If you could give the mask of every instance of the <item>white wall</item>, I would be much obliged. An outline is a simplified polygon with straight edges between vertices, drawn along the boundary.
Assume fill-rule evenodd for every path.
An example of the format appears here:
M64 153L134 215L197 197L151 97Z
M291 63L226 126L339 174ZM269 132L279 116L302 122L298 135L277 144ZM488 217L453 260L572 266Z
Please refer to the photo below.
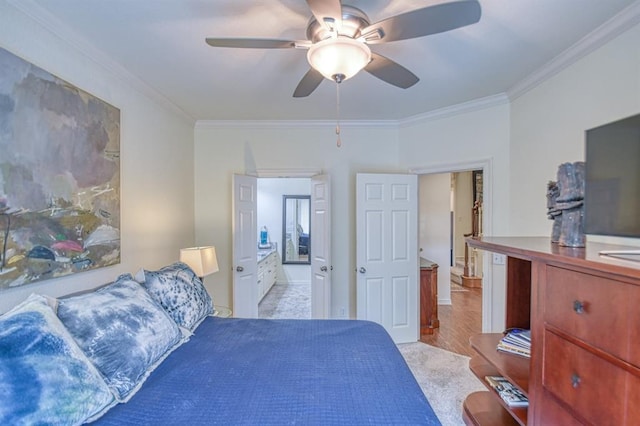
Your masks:
M121 264L114 266L1 291L0 312L7 310L24 299L28 294L35 292L56 296L94 287L112 280L121 273L133 272L142 267L153 269L177 260L180 248L194 244L193 154L193 123L168 107L162 106L140 92L136 84L114 73L89 56L91 52L81 51L65 39L66 35L53 33L4 2L0 2L0 46L120 109L121 123Z
M499 102L498 104L453 115L448 115L422 120L400 128L399 163L405 167L416 170L420 173L434 173L486 168L484 172L484 235L509 235L509 161L510 139L509 122L510 108L507 102ZM488 268L484 269L486 278L483 290L483 315L484 331L501 331L504 327L505 271L503 266L495 266Z
M552 222L546 218L546 188L548 180L556 180L557 168L562 162L584 161L584 134L585 130L628 116L640 113L640 24L629 30L512 102L511 124L510 221L512 234L550 236ZM628 240L627 243L640 244L638 240Z
M419 238L420 256L438 264L438 304L451 305L450 266L450 233L451 225L450 221L451 201L451 173L439 173L437 174L427 174L419 176Z
M232 174L250 173L260 169L319 169L331 176L332 194L332 258L333 262L331 316L339 318L342 307L355 318L355 172L397 172L397 127L372 123L362 123L358 126L342 123L342 148L337 148L333 123L230 123L198 122L195 129L195 165L196 241L216 245L220 271L210 277L218 302L231 307L232 263L232 239L231 220Z

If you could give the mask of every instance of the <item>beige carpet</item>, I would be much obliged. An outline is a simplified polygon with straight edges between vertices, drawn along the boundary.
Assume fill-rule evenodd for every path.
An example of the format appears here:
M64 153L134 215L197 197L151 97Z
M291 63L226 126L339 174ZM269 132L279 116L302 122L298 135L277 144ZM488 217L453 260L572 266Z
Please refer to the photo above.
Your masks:
M487 390L484 386L468 368L469 358L419 342L397 345L443 426L465 425L462 419L462 404L467 395L478 390Z

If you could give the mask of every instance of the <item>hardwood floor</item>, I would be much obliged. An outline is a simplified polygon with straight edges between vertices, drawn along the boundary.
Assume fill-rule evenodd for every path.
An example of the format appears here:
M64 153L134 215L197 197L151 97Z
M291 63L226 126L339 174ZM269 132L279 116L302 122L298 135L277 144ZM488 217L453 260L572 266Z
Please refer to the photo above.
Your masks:
M452 283L452 289L456 290L451 292L452 305L438 305L438 316L440 323L440 327L434 331L433 335L422 335L420 340L425 343L463 355L470 356L475 354L469 344L469 337L473 335L481 332L482 288L464 288Z

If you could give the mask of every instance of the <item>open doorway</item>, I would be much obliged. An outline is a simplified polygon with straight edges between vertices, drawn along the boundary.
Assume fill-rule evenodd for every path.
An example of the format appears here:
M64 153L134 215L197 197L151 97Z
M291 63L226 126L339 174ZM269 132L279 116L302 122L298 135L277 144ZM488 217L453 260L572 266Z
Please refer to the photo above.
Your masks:
M464 242L465 237L482 233L483 169L439 173L421 174L419 178L419 227L419 244L421 257L438 266L437 271L438 306L437 311L439 326L421 334L420 340L426 343L468 356L473 355L468 342L470 336L481 332L483 319L482 258L481 252L470 250Z
M306 319L311 318L311 268L309 258L310 222L309 202L311 186L311 178L257 178L258 270L258 318L285 318Z

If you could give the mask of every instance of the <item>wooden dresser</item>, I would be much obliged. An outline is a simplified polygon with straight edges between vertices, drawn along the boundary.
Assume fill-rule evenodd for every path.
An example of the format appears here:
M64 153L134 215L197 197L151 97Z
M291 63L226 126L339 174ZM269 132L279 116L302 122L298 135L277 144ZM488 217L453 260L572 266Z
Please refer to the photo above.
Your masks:
M640 262L601 256L601 250L619 250L627 247L588 243L587 248L569 248L551 244L548 238L522 237L484 237L467 240L470 246L506 255L506 327L530 328L532 335L532 353L530 359L495 351L502 334L483 334L472 337L471 344L478 354L470 362L470 368L483 382L486 375L501 375L507 378L529 397L529 408L508 408L493 390L473 393L464 401L463 418L468 425L496 424L565 425L591 424L598 425L640 425Z

